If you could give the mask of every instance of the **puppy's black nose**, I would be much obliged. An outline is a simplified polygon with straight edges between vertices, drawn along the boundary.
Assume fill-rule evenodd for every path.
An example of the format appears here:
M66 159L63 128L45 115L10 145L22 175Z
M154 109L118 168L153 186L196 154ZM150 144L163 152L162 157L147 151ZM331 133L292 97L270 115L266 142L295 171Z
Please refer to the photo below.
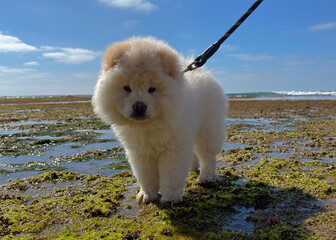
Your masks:
M140 102L136 102L133 106L134 113L139 116L144 115L145 112L147 107L145 104L146 103Z

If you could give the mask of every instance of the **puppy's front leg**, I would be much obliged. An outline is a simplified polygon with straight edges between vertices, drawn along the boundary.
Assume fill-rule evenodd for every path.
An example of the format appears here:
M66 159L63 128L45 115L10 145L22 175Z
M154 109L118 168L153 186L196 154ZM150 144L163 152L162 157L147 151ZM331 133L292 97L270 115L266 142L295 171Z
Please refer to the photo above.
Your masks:
M148 161L141 159L142 160L136 159L138 160L130 160L131 166L134 174L140 186L140 190L136 197L137 202L140 203L148 203L152 201L158 200L159 182L158 172L157 165L152 161Z
M182 150L176 150L172 153L167 153L160 159L159 164L160 187L160 191L162 195L161 202L169 202L176 203L182 201L182 196L184 189L186 179L191 165L192 157L192 151L186 151Z

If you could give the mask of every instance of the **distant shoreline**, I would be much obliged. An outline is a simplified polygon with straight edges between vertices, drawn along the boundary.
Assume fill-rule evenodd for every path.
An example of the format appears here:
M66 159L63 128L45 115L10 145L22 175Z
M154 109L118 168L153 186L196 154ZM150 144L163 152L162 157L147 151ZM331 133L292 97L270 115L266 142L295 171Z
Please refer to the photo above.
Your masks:
M331 90L329 91L268 91L262 92L264 91L251 92L229 93L227 93L228 96L233 97L257 97L288 96L336 96L336 90ZM78 97L90 97L93 95L91 94L61 94L53 95L47 94L45 95L16 95L4 96L0 96L0 98L24 98L51 97L71 97L69 96Z
M240 118L244 117L253 118L268 118L277 119L279 116L284 117L282 113L298 115L313 115L318 112L320 116L326 116L334 118L335 114L336 99L306 99L308 98L301 99L297 97L292 99L269 97L267 99L261 98L248 98L246 99L242 98L230 99L229 108L229 117L234 118ZM0 111L12 111L26 109L38 110L41 109L73 109L82 108L90 111L92 110L91 103L91 96L84 97L72 96L58 97L54 96L52 97L18 98L0 98Z
M234 93L226 93L230 100L336 100L336 91L272 91L270 92L256 92ZM28 99L26 98L33 99L38 99L45 98L54 99L65 98L72 99L79 98L77 99L84 98L90 99L93 96L89 94L73 95L36 95L0 96L0 99Z

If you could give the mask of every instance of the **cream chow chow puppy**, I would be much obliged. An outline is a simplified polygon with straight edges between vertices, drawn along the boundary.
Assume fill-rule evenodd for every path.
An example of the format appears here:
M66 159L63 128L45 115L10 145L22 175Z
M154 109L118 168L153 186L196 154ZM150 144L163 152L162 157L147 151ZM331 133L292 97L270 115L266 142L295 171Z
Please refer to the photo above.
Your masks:
M200 167L200 173L197 180L200 184L214 181L216 165L216 155L220 152L224 138L226 126L225 118L227 107L227 100L222 88L210 73L204 69L199 69L183 74L183 67L187 66L188 62L164 42L149 37L147 38L132 38L123 42L114 43L106 49L102 61L102 69L96 85L92 101L94 112L111 126L117 137L124 147L133 172L140 186L140 190L137 196L138 203L145 203L157 200L161 194L161 202L181 202L186 178L191 167Z

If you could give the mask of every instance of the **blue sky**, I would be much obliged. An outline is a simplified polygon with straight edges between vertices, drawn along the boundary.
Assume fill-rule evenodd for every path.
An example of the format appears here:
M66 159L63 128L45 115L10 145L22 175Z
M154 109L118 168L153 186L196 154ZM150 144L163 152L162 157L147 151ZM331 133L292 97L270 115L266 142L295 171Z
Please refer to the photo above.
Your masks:
M173 47L186 56L201 54L205 49L223 35L255 0L190 1L151 0L0 0L0 96L27 95L49 95L92 94L100 67L101 54L111 42L118 41L134 36L154 36L167 42ZM221 48L205 65L216 76L228 93L260 91L327 91L336 90L336 0L265 0L259 7L236 31L224 44Z

